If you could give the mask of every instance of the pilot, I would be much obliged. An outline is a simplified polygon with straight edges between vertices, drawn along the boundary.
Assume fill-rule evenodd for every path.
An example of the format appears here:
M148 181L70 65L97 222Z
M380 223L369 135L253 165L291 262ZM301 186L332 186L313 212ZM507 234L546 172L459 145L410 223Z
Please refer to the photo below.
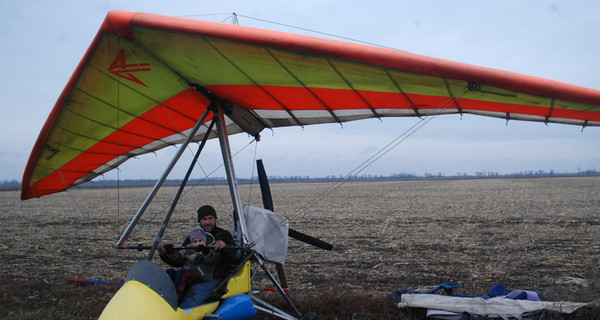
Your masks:
M197 218L202 228L214 238L214 243L211 243L217 251L222 253L222 256L217 266L217 269L215 273L215 277L220 278L226 277L230 272L229 268L233 260L236 260L236 250L222 250L228 246L235 246L235 242L230 232L217 226L217 214L214 208L210 205L202 205L197 211ZM185 246L190 243L189 237L184 240L183 245Z

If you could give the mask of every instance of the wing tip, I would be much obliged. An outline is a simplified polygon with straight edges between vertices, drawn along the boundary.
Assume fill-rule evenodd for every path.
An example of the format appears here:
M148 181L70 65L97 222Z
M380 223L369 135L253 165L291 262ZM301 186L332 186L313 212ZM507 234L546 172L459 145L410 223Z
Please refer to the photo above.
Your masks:
M131 21L133 17L140 13L136 12L132 12L114 10L108 12L104 21L101 27L101 31L113 34L130 41L134 40L133 34L131 30Z

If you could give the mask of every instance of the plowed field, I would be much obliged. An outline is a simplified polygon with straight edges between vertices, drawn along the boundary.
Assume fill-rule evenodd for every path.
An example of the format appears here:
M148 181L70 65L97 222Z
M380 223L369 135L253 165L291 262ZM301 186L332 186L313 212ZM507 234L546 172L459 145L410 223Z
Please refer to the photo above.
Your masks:
M285 267L292 295L354 295L379 298L400 289L423 291L443 282L460 282L459 295L483 295L496 282L510 289L533 290L544 294L546 300L592 301L600 299L600 177L543 178L348 182L332 190L332 183L272 183L271 187L276 211L289 218L291 228L326 241L336 246L331 253L291 239ZM0 192L0 253L2 271L0 315L7 318L35 318L47 310L68 309L64 295L77 288L67 280L81 278L121 282L133 262L146 257L147 252L116 250L113 246L151 188L79 188L67 192L21 202L17 191ZM220 226L227 226L232 212L227 185L189 187L176 208L164 237L165 241L179 244L196 222L195 211L200 205L211 204L218 210ZM164 187L134 230L128 244L151 244L176 191L176 187ZM243 200L262 207L258 185L240 185ZM82 318L98 316L97 310L81 313L82 306L72 306L77 312L61 311L65 318ZM116 289L108 288L97 299L99 304L105 304Z

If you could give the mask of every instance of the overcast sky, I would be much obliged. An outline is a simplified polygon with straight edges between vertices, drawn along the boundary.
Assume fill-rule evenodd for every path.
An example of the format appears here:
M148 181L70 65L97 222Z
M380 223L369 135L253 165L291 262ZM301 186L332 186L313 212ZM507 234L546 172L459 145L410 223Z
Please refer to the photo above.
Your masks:
M99 28L109 10L138 11L231 23L228 17L234 12L239 14L239 24L243 25L320 36L306 31L262 22L248 17L271 21L420 54L543 77L593 88L600 89L600 44L598 40L600 3L593 1L349 1L151 1L0 1L0 91L2 114L0 118L0 180L20 180L33 145L51 109ZM361 173L370 174L412 173L420 175L489 172L508 173L533 170L568 172L600 168L600 128L574 126L513 121L464 115L438 116ZM254 158L263 158L269 175L288 176L307 176L346 175L417 122L414 118L367 120L351 123L268 130L262 132L262 141L243 150L235 159L238 176L249 177ZM174 149L170 149L130 160L120 170L120 179L158 178ZM201 162L206 173L219 165L216 141L207 146L210 156ZM232 136L232 148L235 153L251 141L244 135ZM170 178L182 177L186 165L180 165ZM195 178L203 177L201 170L196 170ZM184 156L191 159L191 150ZM106 174L105 179L117 177Z

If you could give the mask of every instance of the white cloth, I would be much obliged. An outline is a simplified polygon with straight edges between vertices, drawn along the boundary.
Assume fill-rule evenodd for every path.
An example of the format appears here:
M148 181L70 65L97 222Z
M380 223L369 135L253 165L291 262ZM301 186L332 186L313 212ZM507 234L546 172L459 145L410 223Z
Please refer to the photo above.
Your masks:
M288 240L289 224L286 218L269 210L246 205L244 205L243 210L247 226L247 236L249 243L253 245L253 249L257 251L264 259L274 262L284 264L285 262L288 246Z
M413 307L443 310L460 313L465 312L473 313L479 315L494 315L503 316L520 315L527 312L532 312L540 310L545 310L563 313L571 313L576 310L589 304L588 303L566 302L562 301L558 302L544 301L516 300L498 297L485 300L482 298L470 298L458 297L430 294L403 294L397 307Z

